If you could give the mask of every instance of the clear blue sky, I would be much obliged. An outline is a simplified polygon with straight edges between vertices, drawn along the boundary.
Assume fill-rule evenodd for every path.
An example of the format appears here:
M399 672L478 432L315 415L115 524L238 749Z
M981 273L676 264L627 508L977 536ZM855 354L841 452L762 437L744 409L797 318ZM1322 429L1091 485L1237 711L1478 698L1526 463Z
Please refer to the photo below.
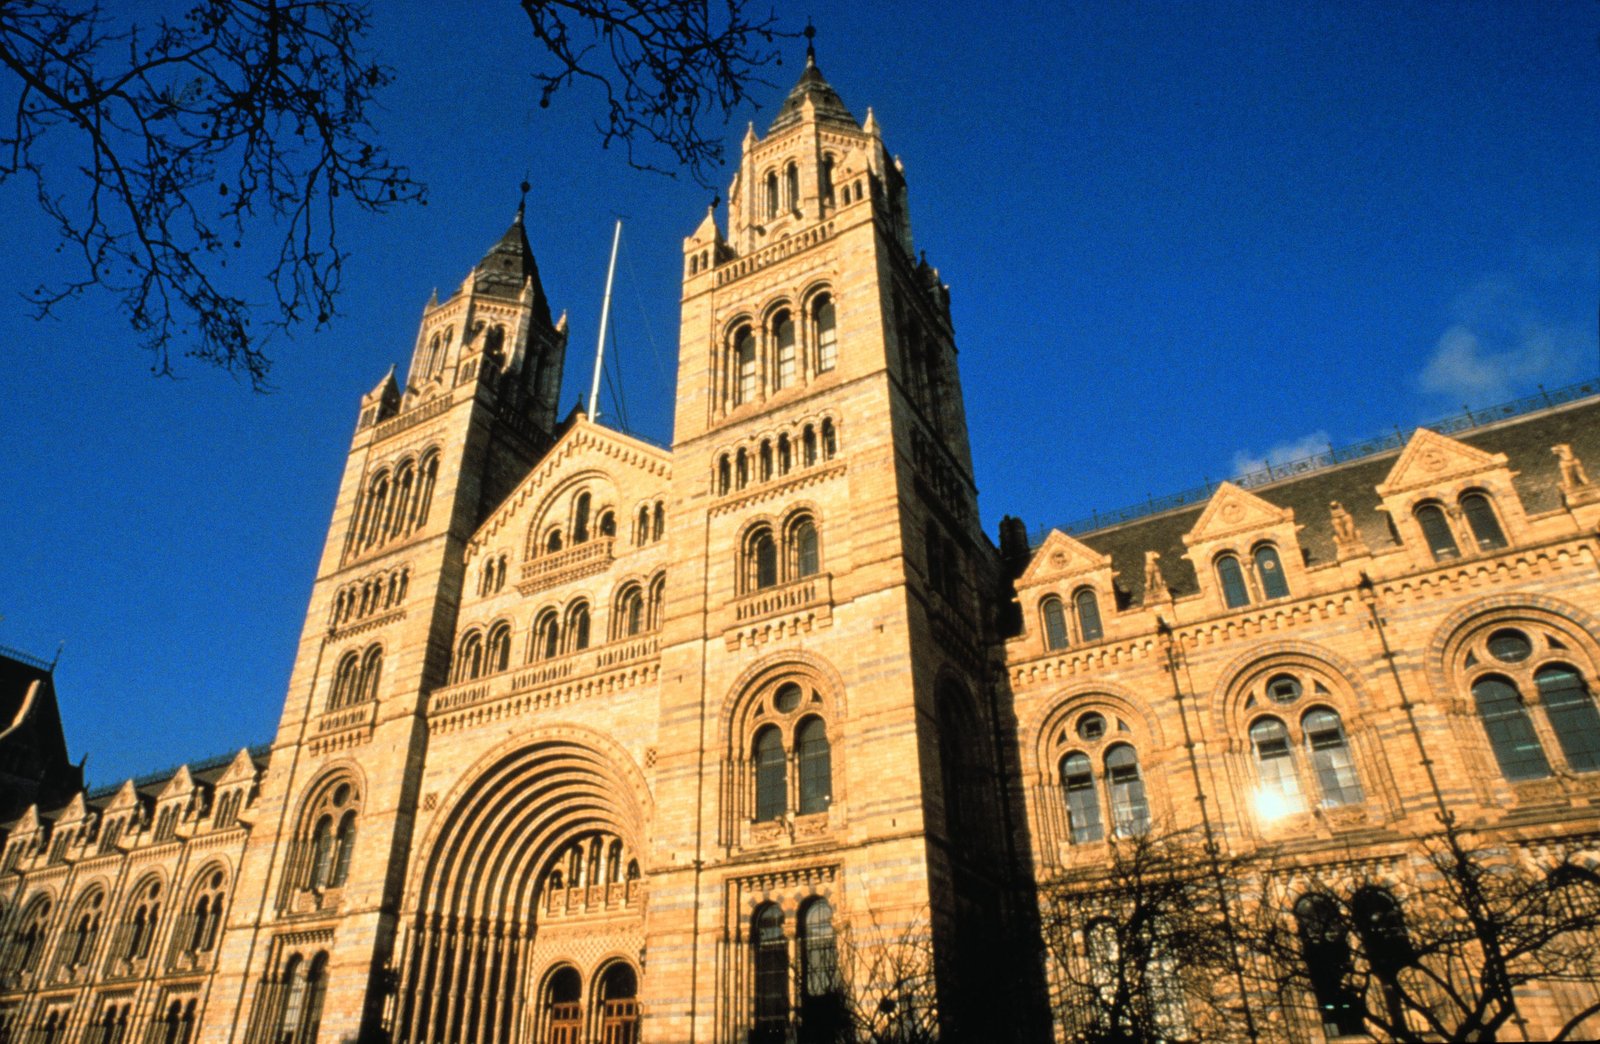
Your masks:
M1592 375L1600 366L1600 4L1588 2L1105 3L994 7L818 3L781 12L798 26L814 17L820 66L859 119L871 105L909 173L915 238L951 286L985 527L1011 512L1036 527L1222 477L1263 458L1290 456ZM87 298L54 323L34 323L16 294L56 272L52 240L24 183L0 186L8 249L0 257L0 643L50 656L66 642L57 677L73 757L89 752L89 778L101 783L272 737L359 396L408 354L429 290L452 288L509 221L524 172L530 173L529 228L547 288L574 326L566 402L586 383L613 214L627 218L615 307L631 425L652 439L668 441L681 240L700 220L710 194L692 183L633 172L590 131L595 98L574 92L541 111L527 72L538 55L513 1L471 5L377 3L374 49L398 74L381 116L383 138L430 185L430 205L346 225L355 253L334 327L276 344L275 394L259 397L219 374L185 366L183 381L154 380L110 299ZM726 128L735 147L748 117L763 128L801 67L798 42L753 111Z

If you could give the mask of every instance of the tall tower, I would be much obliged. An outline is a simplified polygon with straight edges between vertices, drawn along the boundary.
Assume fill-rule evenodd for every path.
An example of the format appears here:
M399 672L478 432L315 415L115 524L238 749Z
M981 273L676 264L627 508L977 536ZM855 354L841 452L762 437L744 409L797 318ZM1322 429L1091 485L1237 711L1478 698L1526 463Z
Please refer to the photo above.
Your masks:
M363 400L320 565L227 931L214 1000L207 1008L206 1041L258 1040L288 1006L321 1003L321 1040L365 1039L376 1031L387 994L380 970L390 961L417 805L417 782L426 753L425 698L445 677L463 585L465 543L485 516L527 472L553 441L566 338L566 318L553 322L519 209L510 227L447 299L426 304L404 387L390 373Z
M672 567L662 659L663 684L646 1000L660 1040L781 1040L781 1026L828 1019L809 960L822 933L849 931L853 948L898 944L937 971L937 996L905 996L899 1005L937 1005L946 1039L976 1038L984 1016L970 998L984 995L995 948L981 926L999 924L1010 873L1007 798L995 779L1001 748L988 680L985 604L997 576L996 555L980 531L946 286L914 252L903 166L887 152L873 113L858 123L809 55L805 69L763 137L749 129L729 196L726 235L711 212L686 242L674 456Z

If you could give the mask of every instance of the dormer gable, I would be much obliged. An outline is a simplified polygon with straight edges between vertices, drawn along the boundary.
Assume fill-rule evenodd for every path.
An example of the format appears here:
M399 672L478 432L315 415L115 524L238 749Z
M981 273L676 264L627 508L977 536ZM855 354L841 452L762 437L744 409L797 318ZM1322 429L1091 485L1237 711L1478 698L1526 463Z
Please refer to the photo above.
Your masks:
M213 785L218 790L231 785L243 783L254 783L256 776L256 766L247 748L241 748L229 764L227 768L217 779Z
M39 832L41 824L41 817L36 804L30 804L19 818L15 821L11 832L13 837L18 837Z
M1019 590L1043 584L1058 582L1079 577L1085 574L1103 570L1108 580L1112 561L1110 555L1098 553L1073 537L1059 530L1052 529L1032 557L1016 584Z
M1192 528L1182 537L1200 587L1200 596L1216 609L1235 610L1285 598L1304 588L1304 562L1292 509L1279 507L1231 482L1221 482Z
M1528 524L1505 453L1491 453L1421 427L1414 432L1382 483L1375 487L1382 501L1379 509L1387 513L1400 538L1401 550L1418 569L1501 549L1526 537Z
M139 795L131 779L125 781L106 805L103 812L104 816L109 817L135 809L139 806Z
M83 820L88 816L89 808L82 792L81 791L74 794L72 798L57 816L57 823L62 824L74 824Z
M156 794L156 801L160 803L171 799L188 796L194 790L194 781L187 765L181 765L178 769Z
M1464 443L1424 428L1415 431L1383 482L1376 487L1379 495L1385 499L1418 489L1431 488L1463 478L1468 478L1506 467L1509 459L1503 454L1490 454Z

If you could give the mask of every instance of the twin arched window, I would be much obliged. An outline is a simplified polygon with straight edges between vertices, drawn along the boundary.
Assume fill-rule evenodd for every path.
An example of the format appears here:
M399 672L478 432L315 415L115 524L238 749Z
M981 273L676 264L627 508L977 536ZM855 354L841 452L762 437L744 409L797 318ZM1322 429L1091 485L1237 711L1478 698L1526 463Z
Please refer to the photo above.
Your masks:
M276 992L279 1005L276 1017L272 1020L275 1030L272 1036L273 1044L313 1044L317 1039L327 983L328 954L323 950L308 960L300 954L293 955L285 962L277 984L279 988Z
M1275 546L1268 542L1255 547L1251 557L1259 593L1263 600L1272 600L1289 597L1290 593L1281 558ZM1252 594L1239 558L1230 552L1216 557L1215 570L1225 605L1229 608L1240 608L1251 604Z
M815 575L820 569L820 551L818 530L813 517L808 513L801 512L791 517L784 525L782 555L772 527L764 524L753 528L745 538L742 560L741 586L743 593L750 593Z
M340 659L335 671L333 688L326 709L330 711L376 699L382 666L382 647L374 643L363 652L349 651Z
M297 880L301 890L324 891L342 887L347 878L353 855L361 803L358 791L352 781L341 779L324 784L303 817L292 858L291 879Z
M1481 490L1470 490L1460 495L1457 503L1472 538L1479 550L1487 551L1505 548L1508 544L1491 498ZM1424 501L1412 511L1431 554L1437 562L1459 558L1461 554L1454 528L1443 505L1437 501Z
M649 543L660 541L665 536L665 515L663 502L658 501L652 506L648 504L640 506L635 524L634 535L634 545L643 546Z
M797 920L798 974L793 977L799 1010L798 1040L819 1042L840 1039L839 1033L844 1028L840 976L832 906L826 898L815 897L804 902ZM776 902L767 902L756 911L751 921L753 1027L750 1036L751 1044L782 1044L791 1038L790 949L783 910Z
M1079 717L1074 727L1077 749L1069 750L1058 762L1060 783L1066 800L1070 840L1075 844L1095 842L1104 839L1104 824L1108 818L1117 837L1141 836L1149 830L1150 810L1135 748L1126 741L1106 742L1108 733L1107 719L1102 713L1090 711ZM1096 758L1097 754L1103 771L1097 786L1095 769ZM1126 731L1126 726L1119 722L1119 732Z
M184 923L179 927L177 940L183 947L183 952L193 955L211 953L216 944L224 912L226 877L221 869L215 869L201 877Z
M1080 640L1086 643L1097 641L1103 637L1103 631L1096 593L1091 588L1082 587L1073 596L1072 603ZM1052 650L1065 649L1070 643L1065 606L1059 597L1051 595L1040 602L1046 648Z
M388 470L381 470L368 481L356 513L353 551L382 545L391 539L412 533L426 525L438 473L439 456L437 452L429 452L417 463L407 460L396 467L392 475Z
M1473 702L1502 775L1511 781L1546 778L1553 774L1551 751L1557 752L1556 764L1573 773L1600 771L1600 715L1584 675L1574 664L1569 641L1535 628L1499 627L1482 634L1469 644L1467 663L1472 672L1470 686ZM1542 721L1530 711L1529 696L1543 712Z
M1315 703L1306 708L1301 702L1306 692L1306 681L1310 680L1313 696L1329 693L1327 687L1313 677L1283 672L1267 679L1262 692L1268 702L1279 705L1283 711L1258 715L1249 725L1248 735L1258 783L1256 803L1259 814L1268 821L1306 810L1306 793L1313 793L1320 807L1327 808L1357 804L1365 799L1340 715L1330 707ZM1262 699L1253 695L1248 705L1260 706ZM1291 718L1286 712L1299 712Z
M757 731L752 746L751 762L753 773L755 821L779 820L791 811L800 815L826 812L832 801L831 774L831 746L823 720L816 716L806 716L793 729L792 759L785 749L783 728L776 724L765 725ZM792 707L799 707L801 686L788 682L775 696L775 706L782 707L786 698L794 700ZM796 799L791 806L789 782L792 775L795 782Z
M161 884L158 879L150 878L140 884L126 908L119 937L120 951L112 956L128 962L142 961L149 956L151 943L156 931L161 907Z

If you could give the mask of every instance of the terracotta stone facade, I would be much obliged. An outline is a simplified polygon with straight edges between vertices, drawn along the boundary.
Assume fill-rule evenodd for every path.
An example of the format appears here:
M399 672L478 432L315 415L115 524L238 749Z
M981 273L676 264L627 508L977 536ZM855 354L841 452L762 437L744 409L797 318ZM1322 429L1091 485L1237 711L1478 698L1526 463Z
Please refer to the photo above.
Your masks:
M1050 1039L1032 882L1104 859L1107 836L1211 815L1224 843L1241 849L1293 836L1309 861L1404 841L1445 802L1474 824L1520 838L1584 839L1599 831L1600 782L1535 704L1540 665L1571 664L1592 696L1600 682L1600 492L1582 466L1600 460L1600 391L1455 434L1419 430L1403 446L1244 487L1225 483L1205 502L1037 544L1008 519L998 549L980 529L946 286L913 248L905 179L870 111L859 121L810 63L765 136L747 135L723 226L710 212L685 245L674 445L664 449L557 409L567 332L546 298L520 216L452 295L427 304L404 384L389 376L362 400L280 725L270 747L98 793L33 804L6 826L0 892L0 1041L342 1041L739 1042L819 1039L831 1014L815 984L861 951L905 940L927 988L894 997L901 1013L925 1004L949 1040ZM1550 771L1510 783L1471 698L1491 635L1511 628L1538 645L1518 679ZM1251 739L1269 707L1303 753L1311 708L1335 711L1349 757L1335 801L1306 754L1268 779ZM1069 798L1064 766L1088 763L1089 797Z

